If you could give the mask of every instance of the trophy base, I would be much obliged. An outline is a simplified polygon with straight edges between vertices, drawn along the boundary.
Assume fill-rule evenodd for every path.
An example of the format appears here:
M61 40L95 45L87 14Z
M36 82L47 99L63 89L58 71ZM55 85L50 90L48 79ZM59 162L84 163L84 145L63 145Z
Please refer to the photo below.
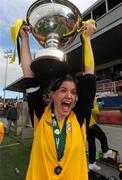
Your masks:
M31 70L38 76L48 76L50 78L60 76L66 75L64 74L68 73L68 65L65 63L55 59L46 58L42 59L43 58L39 59L38 57L38 59L33 61L31 65Z

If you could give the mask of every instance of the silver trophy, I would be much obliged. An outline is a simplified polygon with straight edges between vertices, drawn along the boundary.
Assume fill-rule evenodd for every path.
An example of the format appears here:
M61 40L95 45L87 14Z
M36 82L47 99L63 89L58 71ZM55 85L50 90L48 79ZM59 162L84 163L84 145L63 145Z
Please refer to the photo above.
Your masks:
M79 30L78 27L81 27L82 21L82 17L80 12L76 6L70 2L66 0L38 0L32 4L29 8L26 15L26 19L27 23L30 27L33 35L34 37L43 48L42 48L36 53L33 62L32 60L31 68L34 73L38 75L57 75L65 73L68 69L68 65L66 55L64 52L68 45L70 45L75 38Z

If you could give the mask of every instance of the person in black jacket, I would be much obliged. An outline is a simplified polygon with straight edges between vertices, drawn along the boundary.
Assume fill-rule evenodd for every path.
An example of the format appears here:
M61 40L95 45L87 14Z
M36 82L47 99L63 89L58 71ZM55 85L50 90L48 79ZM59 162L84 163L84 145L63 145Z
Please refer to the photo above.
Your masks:
M15 130L16 130L17 126L17 121L18 117L17 108L16 108L14 103L11 103L11 104L7 111L7 122L8 120L7 129L7 135L10 131L10 130L12 122L13 122Z

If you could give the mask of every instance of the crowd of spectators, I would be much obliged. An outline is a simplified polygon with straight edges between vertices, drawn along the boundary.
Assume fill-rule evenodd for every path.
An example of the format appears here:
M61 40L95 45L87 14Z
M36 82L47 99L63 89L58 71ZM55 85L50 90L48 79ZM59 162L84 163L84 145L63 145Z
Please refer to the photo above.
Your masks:
M6 117L7 111L11 105L11 104L15 103L14 104L17 102L8 102L4 103L0 102L0 116L5 117Z

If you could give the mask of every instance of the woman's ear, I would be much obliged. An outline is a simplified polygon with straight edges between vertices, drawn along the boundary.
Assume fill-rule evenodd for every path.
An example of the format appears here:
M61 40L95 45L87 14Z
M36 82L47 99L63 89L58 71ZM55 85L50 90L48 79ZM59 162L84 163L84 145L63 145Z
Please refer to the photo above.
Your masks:
M76 96L76 100L73 106L73 108L74 108L78 100L78 96Z
M78 100L78 94L76 97L76 104Z
M52 100L53 101L55 97L55 92L53 91L50 92L50 97Z
M51 98L52 100L53 91L50 91L48 94L49 98Z

